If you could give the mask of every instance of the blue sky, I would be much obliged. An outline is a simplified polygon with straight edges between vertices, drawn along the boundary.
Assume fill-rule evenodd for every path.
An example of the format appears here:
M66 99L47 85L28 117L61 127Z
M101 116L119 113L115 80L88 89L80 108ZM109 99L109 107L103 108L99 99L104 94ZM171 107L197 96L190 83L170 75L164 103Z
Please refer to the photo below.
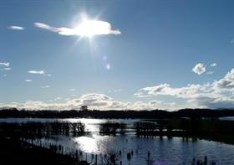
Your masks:
M77 109L82 105L87 105L92 109L165 109L172 110L180 108L234 108L234 68L233 64L234 42L234 2L230 0L194 0L151 0L147 1L127 0L111 0L89 1L71 0L12 1L2 0L0 4L0 107L13 107L29 109Z

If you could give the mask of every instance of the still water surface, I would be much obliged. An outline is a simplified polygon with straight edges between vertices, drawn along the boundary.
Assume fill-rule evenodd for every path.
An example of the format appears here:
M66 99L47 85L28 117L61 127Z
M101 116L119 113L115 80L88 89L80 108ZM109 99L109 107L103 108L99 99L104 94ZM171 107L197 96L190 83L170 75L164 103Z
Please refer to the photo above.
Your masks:
M120 135L114 136L103 136L99 135L99 124L107 122L116 122L129 124L133 124L141 119L135 120L121 120L91 119L16 119L10 118L8 119L0 119L0 122L39 122L52 122L56 121L65 122L82 122L86 128L91 134L86 136L76 137L72 137L58 136L48 139L44 139L39 140L45 145L51 143L56 145L60 144L64 146L67 152L78 150L87 153L87 160L91 161L91 155L95 154L99 155L98 160L101 165L101 161L102 163L101 155L104 155L108 153L117 153L119 161L123 161L123 165L128 165L129 163L126 156L129 152L133 153L130 164L133 165L146 165L146 161L148 156L148 152L150 152L150 159L154 161L153 165L184 165L191 164L194 157L197 159L203 159L206 155L208 158L208 162L213 160L219 165L234 165L234 146L217 142L210 141L204 140L183 139L178 137L169 138L165 137L138 137L133 134ZM86 159L86 154L83 154L83 159ZM121 155L119 154L121 151Z

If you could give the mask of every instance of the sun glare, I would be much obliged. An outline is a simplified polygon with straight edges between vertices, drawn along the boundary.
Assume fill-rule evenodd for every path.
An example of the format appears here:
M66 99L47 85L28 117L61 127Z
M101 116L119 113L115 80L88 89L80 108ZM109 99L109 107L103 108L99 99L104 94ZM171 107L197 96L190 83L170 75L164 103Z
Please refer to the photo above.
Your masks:
M74 28L76 34L81 35L79 36L89 37L89 38L94 36L97 35L105 35L110 34L111 25L107 22L96 20L83 19L81 23Z
M82 136L83 137L74 138L74 141L78 144L79 148L88 153L97 152L99 152L97 142L94 138Z

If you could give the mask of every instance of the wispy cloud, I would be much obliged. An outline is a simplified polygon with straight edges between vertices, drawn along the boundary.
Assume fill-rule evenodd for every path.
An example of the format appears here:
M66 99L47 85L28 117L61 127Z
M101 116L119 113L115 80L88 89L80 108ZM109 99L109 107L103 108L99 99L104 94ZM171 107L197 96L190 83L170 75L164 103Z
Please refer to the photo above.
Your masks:
M196 64L192 70L193 72L199 75L204 74L202 73L206 72L206 68L204 64L203 63L199 63L197 64Z
M29 83L33 81L30 79L24 79L26 80L24 81Z
M0 62L0 66L9 67L10 65L10 63L8 62Z
M57 29L57 28L51 26L44 23L38 22L36 22L34 23L35 27L40 28L46 30L48 30L54 32L58 32Z
M0 62L0 71L10 71L11 70L10 65L10 63L8 62ZM5 75L4 77L6 77Z
M73 92L77 90L74 88L69 89L70 92Z
M230 44L234 44L234 39L231 39Z
M118 35L122 33L118 30L113 30L110 23L105 21L95 20L85 20L87 21L82 21L78 26L73 28L69 27L56 27L40 22L36 22L34 23L35 27L52 32L56 33L60 35L69 36L79 36L98 35Z
M209 71L205 73L208 75L210 75L214 74L214 71Z
M214 63L210 64L210 67L216 67L217 65L217 63Z
M57 97L53 100L56 101L61 101L62 99L62 97Z
M20 30L24 30L24 27L20 26L12 25L13 26L9 26L8 29L22 31Z
M12 69L8 67L6 68L5 68L2 70L9 71Z
M46 86L41 86L42 89L48 88L52 87L49 85L44 85Z
M123 91L123 90L119 88L120 89L111 89L106 92L110 93L118 93Z
M28 73L32 74L45 75L45 71L43 70L29 70Z

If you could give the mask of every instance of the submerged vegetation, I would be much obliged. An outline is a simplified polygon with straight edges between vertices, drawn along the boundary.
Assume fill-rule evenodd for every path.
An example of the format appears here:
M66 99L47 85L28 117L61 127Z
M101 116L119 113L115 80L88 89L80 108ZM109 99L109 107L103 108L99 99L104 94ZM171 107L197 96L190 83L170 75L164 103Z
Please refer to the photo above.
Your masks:
M234 144L234 121L219 120L213 119L187 118L172 118L168 119L141 120L132 125L124 123L117 123L113 122L101 123L99 125L99 135L110 135L125 134L130 132L135 134L138 136L162 136L175 137L173 136L188 138L193 137L207 139L224 142L230 144ZM64 136L75 137L82 136L90 134L89 130L86 130L84 124L79 122L59 122L56 120L53 122L37 122L15 123L0 123L0 136L18 137L31 138L40 138L54 136Z
M39 138L53 136L59 135L68 136L72 136L72 137L84 135L85 131L84 124L80 123L60 122L51 122L47 123L37 122L28 122L26 123L0 123L0 135L5 136L16 137L35 138L35 137Z
M136 129L136 134L140 136L165 136L172 137L177 136L187 138L199 138L211 140L218 141L230 144L234 144L234 121L229 121L212 119L186 118L172 118L174 119L154 120L150 120L150 122L144 123L145 122L136 123L135 127Z

